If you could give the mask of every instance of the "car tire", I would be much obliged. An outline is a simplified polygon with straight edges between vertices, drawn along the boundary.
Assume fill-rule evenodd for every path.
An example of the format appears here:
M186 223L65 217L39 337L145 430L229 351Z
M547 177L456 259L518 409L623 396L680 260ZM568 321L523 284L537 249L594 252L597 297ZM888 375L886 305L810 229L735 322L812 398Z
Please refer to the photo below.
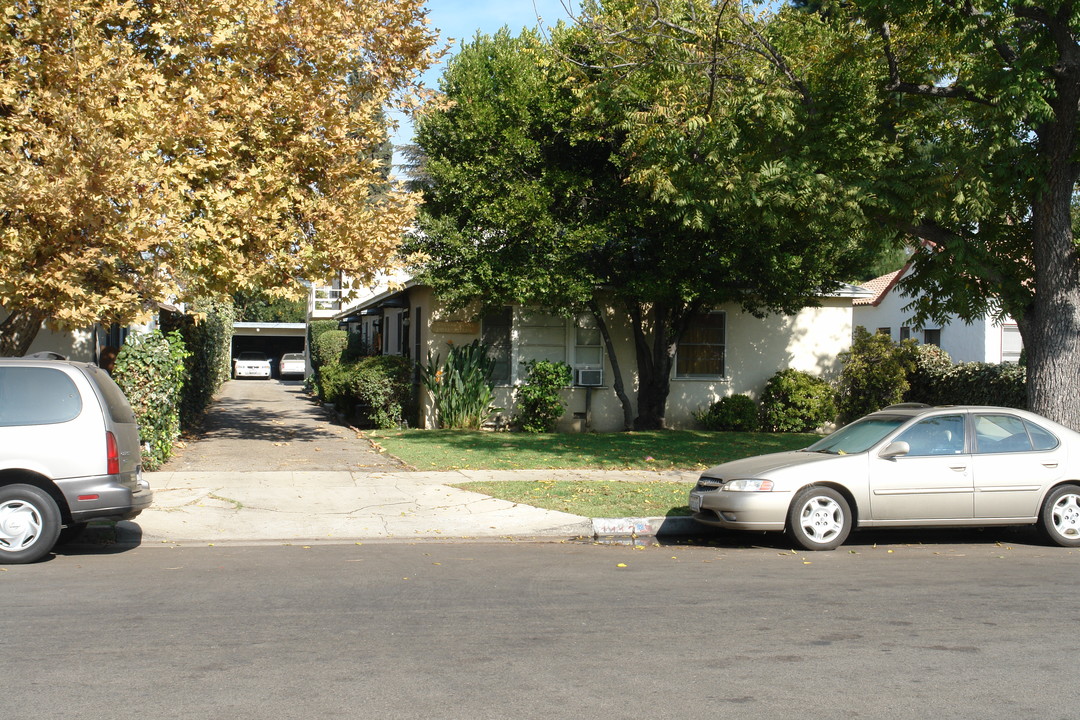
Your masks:
M1065 547L1080 547L1080 486L1068 484L1058 487L1049 493L1043 502L1038 523L1042 535L1051 543Z
M15 484L0 487L0 564L18 564L35 562L49 553L56 543L61 527L60 513L56 503L49 494L37 487L23 484Z
M789 508L787 520L787 531L790 538L799 548L812 551L835 549L845 542L852 528L853 516L848 502L841 494L832 488L816 486L802 488L795 496Z

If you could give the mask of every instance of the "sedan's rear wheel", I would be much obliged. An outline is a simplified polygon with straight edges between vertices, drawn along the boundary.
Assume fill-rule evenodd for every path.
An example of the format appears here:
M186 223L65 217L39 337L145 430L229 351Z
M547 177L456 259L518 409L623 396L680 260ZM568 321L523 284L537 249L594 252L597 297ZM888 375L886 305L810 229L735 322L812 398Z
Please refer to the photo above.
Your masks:
M797 493L789 509L787 523L787 530L793 542L801 548L807 550L832 550L839 546L847 539L852 527L852 515L849 504L839 492L830 488L810 486Z
M54 500L44 491L34 486L21 484L0 487L0 564L30 563L40 559L50 552L56 543L61 527L60 513Z
M1053 490L1045 499L1040 516L1039 525L1042 534L1050 541L1058 545L1068 547L1080 547L1080 486L1072 485L1064 485Z

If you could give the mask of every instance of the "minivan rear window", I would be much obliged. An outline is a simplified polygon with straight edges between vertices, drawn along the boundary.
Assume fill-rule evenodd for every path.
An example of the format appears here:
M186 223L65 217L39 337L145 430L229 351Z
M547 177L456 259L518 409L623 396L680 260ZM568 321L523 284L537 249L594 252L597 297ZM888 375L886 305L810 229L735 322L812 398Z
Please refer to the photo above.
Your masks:
M69 376L62 371L54 368L34 367L0 367L0 426L35 425L62 423L78 417L82 410L82 401L79 391Z
M112 421L119 424L136 424L137 420L129 403L122 391L105 371L93 366L86 366L86 369L94 382L100 390Z

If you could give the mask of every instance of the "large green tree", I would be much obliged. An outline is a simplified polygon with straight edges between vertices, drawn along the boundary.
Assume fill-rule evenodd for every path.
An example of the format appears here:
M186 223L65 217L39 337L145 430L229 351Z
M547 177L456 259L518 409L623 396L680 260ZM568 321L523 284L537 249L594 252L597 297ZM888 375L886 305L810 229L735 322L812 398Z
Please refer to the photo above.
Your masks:
M1028 352L1028 402L1034 410L1077 429L1080 421L1080 261L1069 213L1076 194L1080 89L1080 12L1074 2L1004 2L917 0L843 0L753 17L719 1L608 0L585 4L581 23L590 30L589 45L604 54L602 78L614 78L615 86L594 85L598 105L626 83L624 78L654 67L652 85L623 127L640 163L638 176L662 203L680 204L687 195L716 202L747 210L746 221L832 223L836 233L922 243L908 287L922 293L912 306L918 320L944 320L951 312L968 321L988 312L1016 318ZM689 127L732 135L726 152L704 156L683 142ZM679 78L697 68L698 86Z
M519 302L567 312L591 308L610 341L602 307L607 304L625 318L632 333L638 390L635 405L621 386L613 342L607 345L628 427L663 428L674 355L681 336L696 314L730 300L755 313L798 310L851 274L874 248L809 217L806 222L778 226L771 214L697 194L714 158L725 159L735 135L693 123L667 128L666 149L686 151L699 167L685 174L696 182L660 188L649 144L627 130L662 89L664 67L645 61L635 63L632 72L610 60L598 39L601 30L585 26L556 28L550 43L535 34L480 36L460 50L441 81L449 104L421 119L417 138L426 155L425 221L423 231L409 247L424 257L424 277L454 304L480 299L490 303ZM710 81L695 65L679 66L677 81L697 95L695 102L708 103Z
M875 182L875 189L885 201L877 217L928 243L931 250L918 254L912 285L926 292L917 308L923 316L938 317L949 311L969 319L987 311L1007 313L1016 319L1028 353L1028 403L1033 410L1078 430L1080 424L1080 263L1070 215L1078 177L1078 124L1080 120L1080 9L1072 2L862 2L834 12L853 30L852 52L873 62L876 84L887 95L875 111L885 134L893 137L900 150L888 182Z

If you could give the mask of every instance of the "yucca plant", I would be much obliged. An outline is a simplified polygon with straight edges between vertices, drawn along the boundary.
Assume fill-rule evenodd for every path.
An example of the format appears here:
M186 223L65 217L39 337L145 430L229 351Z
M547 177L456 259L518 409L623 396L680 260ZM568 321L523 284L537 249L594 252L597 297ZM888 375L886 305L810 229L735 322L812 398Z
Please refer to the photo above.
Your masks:
M433 358L429 352L427 366L421 368L424 385L432 395L437 420L441 428L452 429L478 429L493 411L494 387L490 378L496 361L489 356L489 347L477 340L467 345L451 345L444 365L439 355Z

